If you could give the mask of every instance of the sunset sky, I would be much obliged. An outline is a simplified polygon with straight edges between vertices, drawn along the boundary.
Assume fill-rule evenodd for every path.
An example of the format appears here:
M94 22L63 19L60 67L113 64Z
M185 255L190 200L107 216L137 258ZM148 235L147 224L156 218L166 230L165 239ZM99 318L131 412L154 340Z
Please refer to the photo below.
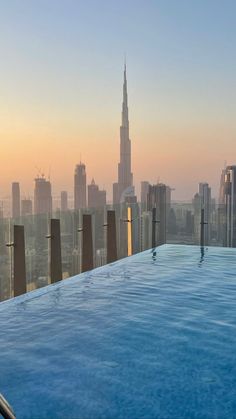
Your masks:
M0 0L0 196L9 195L12 181L20 181L22 196L33 193L33 180L40 169L46 176L50 171L54 196L64 189L72 193L74 168L81 158L86 165L88 182L94 177L96 182L107 190L111 200L111 183L117 180L117 165L119 157L119 128L121 120L121 109L124 56L126 52L129 103L130 133L132 148L132 165L137 191L141 180L161 181L175 188L174 199L191 199L201 181L207 181L213 188L213 194L217 197L220 174L226 160L228 164L236 164L236 56L235 52L236 34L236 0L25 0Z

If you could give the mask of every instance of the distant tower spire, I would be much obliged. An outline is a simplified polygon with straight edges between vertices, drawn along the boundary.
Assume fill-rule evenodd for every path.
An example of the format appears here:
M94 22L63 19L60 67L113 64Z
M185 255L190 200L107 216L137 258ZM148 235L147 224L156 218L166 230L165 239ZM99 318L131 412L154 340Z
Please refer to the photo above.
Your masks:
M131 142L129 136L129 128L128 105L127 80L126 67L126 60L125 58L124 65L123 93L122 109L122 113L120 131L120 161L118 165L118 182L113 185L113 202L117 203L121 202L124 198L126 194L134 194L133 185L133 176L131 170Z
M126 63L125 61L124 68L124 73L123 90L123 96L122 113L122 126L127 128L127 129L129 128L128 111L128 102L127 85L126 68Z

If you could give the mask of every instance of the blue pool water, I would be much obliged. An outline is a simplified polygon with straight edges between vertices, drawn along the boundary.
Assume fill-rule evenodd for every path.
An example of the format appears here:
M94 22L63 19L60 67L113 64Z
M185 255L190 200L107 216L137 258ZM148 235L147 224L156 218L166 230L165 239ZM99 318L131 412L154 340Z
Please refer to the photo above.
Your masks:
M0 390L12 405L18 418L171 418L181 419L200 418L236 418L236 249L208 248L203 256L198 247L166 245L156 249L156 254L150 251L128 258L62 282L0 304Z

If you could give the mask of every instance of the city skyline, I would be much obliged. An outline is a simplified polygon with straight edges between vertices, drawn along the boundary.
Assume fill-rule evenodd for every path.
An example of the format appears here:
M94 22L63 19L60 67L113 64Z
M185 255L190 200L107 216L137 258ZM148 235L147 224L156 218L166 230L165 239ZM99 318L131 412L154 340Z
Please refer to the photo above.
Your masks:
M62 190L73 191L73 171L80 158L86 163L88 182L94 177L99 185L107 190L108 200L112 201L112 183L117 177L117 161L119 153L119 136L120 110L123 57L126 50L129 78L129 106L132 123L130 136L132 141L134 184L139 195L141 181L146 180L156 184L157 179L174 188L173 199L191 200L199 181L211 184L213 196L218 196L219 175L226 160L229 165L234 163L236 154L235 135L235 75L236 62L233 52L235 29L233 18L236 6L232 1L201 1L191 5L186 1L147 1L144 6L140 1L114 2L101 1L99 8L96 1L83 2L77 1L63 2L41 2L40 7L36 1L19 3L14 0L2 7L0 20L2 34L0 44L2 63L0 83L1 92L0 107L1 116L0 135L2 146L0 157L1 169L0 196L10 195L11 182L19 181L23 196L32 195L34 179L37 173L36 165L46 174L51 173L54 195L59 195ZM93 7L98 13L90 13Z
M149 181L142 181L138 188L138 198L135 194L135 185L133 185L133 174L131 171L132 162L131 143L129 136L129 121L128 98L127 81L126 58L124 63L123 84L123 94L120 131L120 157L118 165L118 182L113 183L113 195L109 202L115 204L119 203L126 200L126 197L134 197L136 201L139 200L142 202L142 185L145 184L151 185ZM94 177L92 177L91 184L87 183L86 170L86 165L80 160L80 164L76 164L74 178L74 189L73 193L70 197L74 205L70 208L79 209L77 208L93 207L106 204L106 191L104 188L99 192L99 186L95 184ZM20 182L12 182L12 216L16 217L20 216ZM41 169L37 167L38 173L34 180L36 186L39 181L41 181L46 185L50 185L50 197L46 198L52 201L50 205L49 203L48 211L51 212L53 208L53 203L52 184L50 180L50 170L47 178ZM60 191L61 199L61 207L65 205L68 209L68 191ZM91 193L91 187L96 189L96 191L91 201L94 205L89 205L89 199L87 203L87 194ZM34 205L34 212L38 214L37 205ZM24 193L23 201L27 201L27 195ZM95 196L97 192L98 203L95 203ZM160 177L158 177L157 182L161 187ZM62 200L65 200L65 193L66 195L66 203L62 204ZM209 184L205 182L200 183L199 185ZM19 189L14 194L13 190L17 188ZM225 172L226 163L222 172ZM35 189L34 191L34 202L35 200ZM175 187L170 190L175 191ZM100 199L100 194L104 195ZM26 202L27 207L30 202ZM195 197L190 198L194 201ZM64 193L64 199L61 198ZM47 212L47 210L43 211L38 212ZM28 193L28 200L30 196Z

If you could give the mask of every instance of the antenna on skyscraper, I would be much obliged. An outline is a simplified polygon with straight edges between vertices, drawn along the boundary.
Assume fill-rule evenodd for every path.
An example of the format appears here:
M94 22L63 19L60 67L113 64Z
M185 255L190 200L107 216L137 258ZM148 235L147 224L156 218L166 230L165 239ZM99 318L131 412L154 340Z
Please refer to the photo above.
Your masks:
M42 177L42 173L41 168L40 168L37 166L35 166L35 167L37 171L37 175L36 176L37 178Z
M50 181L51 171L51 164L49 167L48 178L49 182Z

